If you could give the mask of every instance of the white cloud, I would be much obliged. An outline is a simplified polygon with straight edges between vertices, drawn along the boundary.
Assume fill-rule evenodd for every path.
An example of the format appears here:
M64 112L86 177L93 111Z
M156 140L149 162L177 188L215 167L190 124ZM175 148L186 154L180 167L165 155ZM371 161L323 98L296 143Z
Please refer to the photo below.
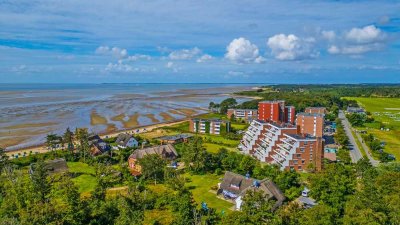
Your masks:
M129 61L147 60L151 60L152 58L151 56L142 54L136 54L131 56L130 56L126 59Z
M339 54L340 52L340 50L337 46L333 45L328 48L328 52L332 54Z
M171 69L174 73L175 71L175 73L179 71L180 68L177 67L174 62L169 61L165 66L166 68Z
M263 57L260 56L258 47L254 44L253 44L248 40L242 37L235 39L226 47L227 52L225 55L226 58L232 61L240 64L243 63L260 63L264 61Z
M195 47L191 49L183 49L175 51L173 51L169 54L169 58L172 60L186 60L191 59L196 56L200 54L201 54L202 51L199 48Z
M329 41L333 41L336 37L336 33L333 31L322 31L321 33L323 38Z
M126 49L122 49L117 47L110 48L109 46L100 46L96 49L95 53L97 54L104 55L111 55L116 58L119 59L123 59L127 57L128 55L128 53Z
M106 66L105 70L111 72L133 72L134 70L134 69L131 65L123 64L120 60L117 64L110 63Z
M313 45L316 39L312 38L308 38L302 39L292 34L287 35L283 34L279 34L269 38L267 42L267 47L271 48L272 54L276 59L283 60L296 60L308 58L313 58L318 56L318 52L313 51Z
M200 63L212 60L213 58L211 55L205 54L203 55L196 60L196 62Z
M386 44L387 38L387 34L382 31L378 28L373 25L369 25L362 28L353 28L349 31L345 33L340 39L340 41L333 45L328 48L328 52L331 54L342 54L355 56L356 55L360 55L369 52L374 51L378 51L384 48Z
M354 43L363 44L373 43L377 42L381 42L385 40L386 36L378 27L377 29L374 25L370 25L362 28L353 28L345 34L345 38L349 41Z

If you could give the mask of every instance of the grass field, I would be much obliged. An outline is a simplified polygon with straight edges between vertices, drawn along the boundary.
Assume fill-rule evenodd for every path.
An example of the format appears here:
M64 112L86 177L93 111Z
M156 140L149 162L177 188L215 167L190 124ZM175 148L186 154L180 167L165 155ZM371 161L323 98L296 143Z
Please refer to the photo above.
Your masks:
M218 144L208 143L204 143L204 145L206 148L208 152L213 153L217 153L221 148L225 148L230 151L234 151L237 149L235 148L222 146Z
M355 100L363 107L369 112L370 112L375 120L383 123L386 127L390 129L389 131L383 131L378 128L381 126L377 123L365 124L368 132L371 133L381 140L386 142L385 151L391 154L395 155L397 161L400 161L400 98L354 98L346 97L346 99L350 99Z
M72 180L78 188L81 195L87 195L92 191L93 191L96 185L95 171L94 167L91 166L85 163L79 162L67 162L68 168L69 168L69 172L74 174L74 178L72 178Z
M218 176L213 174L199 175L192 175L186 174L185 176L190 181L185 185L188 186L193 194L196 203L201 204L202 202L206 202L208 206L216 209L219 214L223 209L228 214L233 206L233 204L224 200L217 198L216 193L210 192L211 188L221 182L220 179L224 176Z

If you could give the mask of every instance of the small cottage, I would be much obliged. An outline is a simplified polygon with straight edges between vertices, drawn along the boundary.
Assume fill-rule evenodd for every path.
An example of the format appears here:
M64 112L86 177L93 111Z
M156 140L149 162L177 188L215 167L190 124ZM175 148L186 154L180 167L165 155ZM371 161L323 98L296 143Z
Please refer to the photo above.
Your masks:
M247 191L252 190L259 190L265 193L265 198L272 199L276 200L276 205L275 203L274 210L281 205L285 199L285 197L281 191L274 182L268 179L264 179L260 181L252 178L248 175L244 176L227 171L223 179L222 183L219 184L219 189L217 193L223 195L225 199L231 199L235 204L237 210L240 210L243 202L243 198Z
M134 153L129 156L128 161L129 168L131 172L132 175L136 176L141 174L141 167L138 163L138 160L148 155L156 154L160 156L164 159L171 160L171 161L176 159L178 155L178 154L175 149L171 144L166 144L168 145L162 145L141 149L135 150Z
M122 133L124 134L119 134L116 140L116 143L119 148L125 148L130 147L130 148L134 147L138 147L139 143L138 142L133 136L129 134L126 134Z
M91 153L93 156L97 156L108 152L111 150L111 146L108 144L102 139L97 135L92 135L94 136L89 137L89 143L91 146Z

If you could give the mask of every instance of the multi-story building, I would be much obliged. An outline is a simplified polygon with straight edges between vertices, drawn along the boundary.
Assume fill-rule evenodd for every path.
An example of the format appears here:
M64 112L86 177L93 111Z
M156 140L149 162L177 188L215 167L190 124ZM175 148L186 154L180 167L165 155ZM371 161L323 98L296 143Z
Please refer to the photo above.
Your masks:
M241 142L238 147L245 154L249 154L263 162L279 165L281 169L293 169L300 171L307 169L311 163L317 171L322 169L322 160L324 153L323 147L324 143L324 139L322 139L324 124L324 114L316 113L298 113L295 119L295 108L291 106L285 106L285 101L265 101L259 103L258 120L253 120L245 133ZM324 111L318 108L319 112ZM309 110L318 110L313 108ZM293 124L296 119L296 125Z
M257 110L253 109L228 109L227 113L227 117L230 118L232 117L232 115L237 119L241 119L246 121L250 121L250 122L255 119L257 119Z
M320 137L312 137L307 135L289 134L284 134L282 138L280 138L279 143L274 147L268 162L277 164L286 169L293 169L297 171L301 171L308 168L310 164L313 164L314 168L318 171L322 169L322 164L324 152L324 140Z
M281 100L276 100L274 101L263 101L259 102L258 109L258 119L263 121L282 122L284 121L285 107L285 101Z
M285 122L288 123L294 124L295 120L295 107L293 106L285 106Z
M297 116L296 121L296 125L298 125L300 129L300 133L305 134L312 136L321 137L323 136L324 124L324 114L312 113L298 113Z
M304 112L307 113L316 114L314 113L321 114L325 114L323 115L327 114L327 111L325 107L307 107Z
M228 121L223 120L219 119L203 119L195 118L190 120L189 129L192 132L206 134L214 134L218 135L222 133L223 132L230 132L230 122Z
M294 123L295 117L295 107L291 106L285 106L285 101L281 100L275 100L273 101L265 101L259 102L258 115L258 119L264 121L269 121L277 123Z

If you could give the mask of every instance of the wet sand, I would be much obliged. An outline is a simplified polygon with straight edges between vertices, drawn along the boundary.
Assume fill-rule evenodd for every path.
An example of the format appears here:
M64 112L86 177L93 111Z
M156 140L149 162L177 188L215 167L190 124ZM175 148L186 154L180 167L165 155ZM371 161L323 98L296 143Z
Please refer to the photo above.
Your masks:
M152 123L159 123L160 121L156 118L154 114L145 114L146 117L150 119Z
M121 122L124 120L125 116L125 114L123 113L118 115L117 115L111 118L112 121Z
M8 130L20 129L31 128L46 127L50 126L55 125L58 123L48 122L46 123L32 123L20 124L9 126L8 126L1 129Z
M165 121L170 121L176 119L174 117L169 114L165 112L161 112L160 115L163 119Z
M139 114L140 113L136 113L134 114L129 116L129 119L126 121L122 120L121 122L123 123L124 128L132 128L139 125L139 120L138 122Z
M92 111L90 116L91 120L91 124L92 126L99 125L106 125L108 123L106 118L100 115L94 110L95 111Z

